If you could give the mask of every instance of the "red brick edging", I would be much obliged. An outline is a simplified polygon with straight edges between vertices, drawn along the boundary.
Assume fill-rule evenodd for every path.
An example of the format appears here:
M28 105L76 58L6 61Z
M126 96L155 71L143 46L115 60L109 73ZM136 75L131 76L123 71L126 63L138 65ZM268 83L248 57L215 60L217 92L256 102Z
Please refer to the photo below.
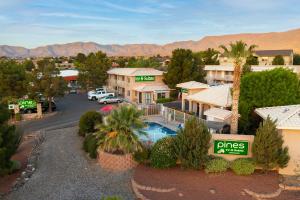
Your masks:
M118 155L107 153L103 151L99 150L98 151L98 161L101 167L108 170L117 171L125 171L133 168L137 166L138 163L134 161L132 154Z

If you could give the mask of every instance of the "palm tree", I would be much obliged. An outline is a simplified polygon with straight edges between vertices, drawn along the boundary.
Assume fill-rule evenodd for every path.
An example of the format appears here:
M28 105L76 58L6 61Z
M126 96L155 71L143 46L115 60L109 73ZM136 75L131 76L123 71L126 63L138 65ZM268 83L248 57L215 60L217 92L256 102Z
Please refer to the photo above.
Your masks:
M142 112L137 110L134 106L123 106L116 110L115 110L108 116L106 125L102 126L99 134L105 133L104 138L99 141L100 147L103 150L110 153L121 154L132 153L136 151L142 150L142 145L140 141L138 136L145 133L141 130L145 125L141 119L142 115Z
M257 46L256 45L252 45L248 47L248 45L242 41L237 41L234 43L230 43L229 46L229 50L226 46L222 45L219 47L224 51L223 55L226 57L233 59L234 64L233 85L233 90L232 109L231 130L231 134L237 134L238 130L238 120L239 116L238 111L239 100L240 90L240 82L242 69L241 68L245 61L248 56L252 55L252 54L254 50Z

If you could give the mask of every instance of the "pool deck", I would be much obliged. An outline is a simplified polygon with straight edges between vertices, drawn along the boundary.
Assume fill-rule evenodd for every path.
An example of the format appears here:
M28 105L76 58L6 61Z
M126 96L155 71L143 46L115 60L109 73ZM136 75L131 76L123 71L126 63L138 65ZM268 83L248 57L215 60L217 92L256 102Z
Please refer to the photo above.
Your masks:
M153 122L157 123L174 131L177 131L178 129L178 125L181 123L177 122L173 122L175 121L169 122L162 117L158 115L156 116L148 116L144 117L144 120L147 122Z

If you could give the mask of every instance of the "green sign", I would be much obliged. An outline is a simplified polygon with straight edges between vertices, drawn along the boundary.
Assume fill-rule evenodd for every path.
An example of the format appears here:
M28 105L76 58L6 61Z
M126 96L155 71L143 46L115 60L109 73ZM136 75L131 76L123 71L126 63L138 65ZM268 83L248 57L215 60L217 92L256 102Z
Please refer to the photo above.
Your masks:
M248 155L248 150L249 142L247 141L242 141L236 140L238 141L230 140L214 140L214 153L217 154L224 154L241 155Z
M188 93L188 89L182 88L181 89L181 93Z
M19 100L18 102L20 109L21 109L36 108L37 104L36 101L28 99L24 99L26 100Z
M135 76L135 81L138 82L153 81L155 81L155 76Z

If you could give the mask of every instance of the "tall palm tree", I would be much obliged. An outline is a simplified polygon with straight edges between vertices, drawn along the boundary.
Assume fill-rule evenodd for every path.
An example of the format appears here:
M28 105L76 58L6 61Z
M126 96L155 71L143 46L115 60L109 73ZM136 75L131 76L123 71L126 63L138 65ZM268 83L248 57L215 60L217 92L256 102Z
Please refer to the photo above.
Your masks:
M226 57L233 59L234 66L233 83L233 88L232 109L231 130L231 134L237 134L238 130L238 120L239 116L238 111L239 100L240 90L240 82L242 69L241 69L243 64L245 63L246 58L252 54L254 50L257 46L256 45L252 45L248 47L248 45L242 41L237 41L234 43L230 43L228 49L226 46L222 45L219 47L224 50L223 55Z
M115 110L108 116L106 125L103 125L100 130L100 134L104 132L105 134L104 138L99 142L101 149L107 152L112 153L120 154L131 153L138 151L142 149L142 145L140 141L138 136L145 133L141 130L145 125L141 119L142 115L142 112L137 110L134 106L123 106L116 110Z

